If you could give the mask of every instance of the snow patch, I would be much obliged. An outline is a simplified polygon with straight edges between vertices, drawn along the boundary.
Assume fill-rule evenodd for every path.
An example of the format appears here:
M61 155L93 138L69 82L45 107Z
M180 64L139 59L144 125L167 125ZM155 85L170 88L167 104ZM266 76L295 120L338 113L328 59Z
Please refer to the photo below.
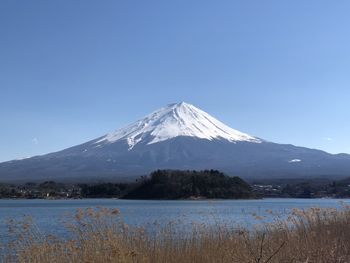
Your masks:
M16 161L23 160L31 158L33 156L28 156L26 157L21 157L14 160Z
M293 159L287 162L291 163L295 163L300 162L303 160L297 159Z

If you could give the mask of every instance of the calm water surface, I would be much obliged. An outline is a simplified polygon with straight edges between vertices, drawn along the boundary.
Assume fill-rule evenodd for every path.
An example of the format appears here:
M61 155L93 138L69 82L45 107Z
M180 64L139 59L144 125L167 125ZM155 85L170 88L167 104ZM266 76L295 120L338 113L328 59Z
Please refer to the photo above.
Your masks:
M102 206L109 208L118 208L121 212L121 216L127 224L140 226L156 222L165 223L175 220L180 220L182 225L189 225L193 222L203 222L207 224L213 224L218 222L235 225L236 224L247 227L250 227L258 222L253 215L254 214L264 217L264 221L273 221L273 216L266 210L271 210L279 214L284 215L290 212L294 208L306 209L312 207L332 208L337 207L341 207L341 201L350 205L350 199L273 199L251 200L226 200L204 201L190 201L186 200L176 201L154 201L103 199L85 199L81 200L0 200L0 239L6 239L7 233L7 221L10 219L20 219L24 216L31 216L41 231L45 233L54 234L60 236L64 236L67 231L61 221L67 220L68 214L73 215L78 208L85 208Z

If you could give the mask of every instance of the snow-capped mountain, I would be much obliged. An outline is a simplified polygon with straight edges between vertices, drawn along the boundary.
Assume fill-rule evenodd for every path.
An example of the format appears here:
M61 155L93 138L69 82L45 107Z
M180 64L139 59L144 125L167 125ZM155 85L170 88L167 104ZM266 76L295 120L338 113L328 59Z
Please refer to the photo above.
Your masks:
M192 105L185 103L178 103L168 105L127 126L88 142L57 152L25 159L6 162L0 164L0 181L8 181L69 180L78 181L91 180L106 181L133 180L156 169L219 169L231 175L235 175L247 178L276 178L312 176L318 176L341 177L350 176L350 155L343 154L333 155L322 151L289 145L272 143L259 138L251 136L229 127L208 114Z
M249 142L260 143L261 140L231 128L222 123L205 112L188 103L183 102L181 103L171 104L152 113L143 119L131 124L124 128L120 129L105 136L95 143L113 143L119 140L126 140L129 146L129 150L139 143L152 144L168 140L179 136L183 136L209 140L220 139L226 140L230 142L245 141Z

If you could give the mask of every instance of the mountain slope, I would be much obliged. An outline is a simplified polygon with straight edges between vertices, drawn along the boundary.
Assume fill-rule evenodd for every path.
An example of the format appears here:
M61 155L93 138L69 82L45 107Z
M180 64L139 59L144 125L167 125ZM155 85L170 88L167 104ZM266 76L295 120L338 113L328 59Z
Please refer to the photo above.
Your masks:
M287 145L271 143L230 128L203 111L189 104L183 103L169 105L124 128L83 144L54 153L21 160L0 163L0 181L63 180L81 181L86 180L132 180L141 175L145 175L156 169L219 169L227 173L247 178L276 177L330 176L337 177L350 176L350 156L345 154L333 155L322 151Z

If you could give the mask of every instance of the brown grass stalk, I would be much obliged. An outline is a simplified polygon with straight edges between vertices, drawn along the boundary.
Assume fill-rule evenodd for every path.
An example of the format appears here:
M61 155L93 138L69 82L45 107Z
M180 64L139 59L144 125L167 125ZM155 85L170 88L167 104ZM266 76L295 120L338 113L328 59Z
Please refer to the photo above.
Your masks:
M150 233L143 228L130 227L120 219L119 210L102 208L94 209L78 210L71 223L67 226L73 235L71 239L62 239L50 236L44 236L28 218L16 223L12 222L10 228L10 233L13 239L7 246L7 252L1 259L5 262L47 263L96 262L106 263L111 262L134 262L155 263L160 262L179 263L196 262L200 263L211 262L240 262L255 263L312 262L322 263L341 262L350 262L350 209L347 205L340 209L322 209L314 208L306 210L296 210L286 219L278 219L272 224L266 224L254 230L240 229L238 230L226 225L209 226L202 224L193 224L190 232L181 232L179 223L170 223L166 226L154 225L155 231Z

